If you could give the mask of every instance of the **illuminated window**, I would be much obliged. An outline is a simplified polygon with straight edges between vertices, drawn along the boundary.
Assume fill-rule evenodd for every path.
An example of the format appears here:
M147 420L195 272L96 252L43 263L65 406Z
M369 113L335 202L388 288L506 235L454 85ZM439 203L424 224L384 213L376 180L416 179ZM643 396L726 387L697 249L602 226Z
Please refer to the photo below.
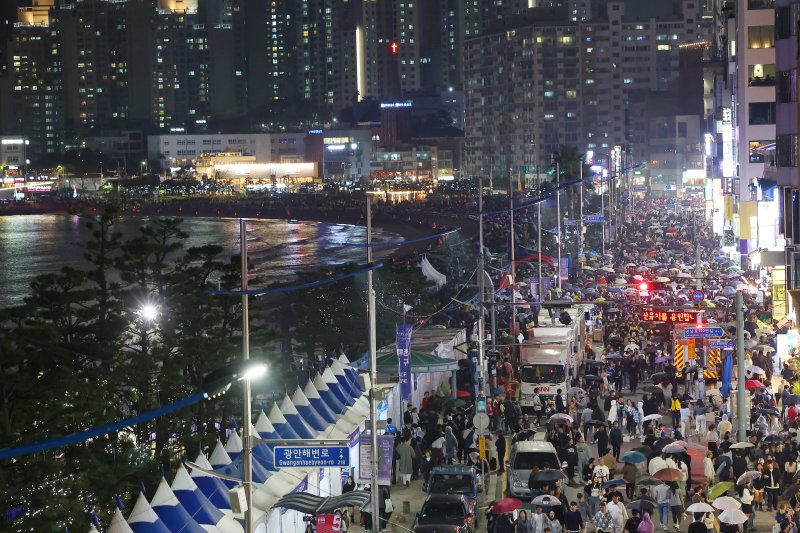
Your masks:
M769 48L774 48L774 25L766 25L764 26L752 26L748 27L748 47L752 49Z

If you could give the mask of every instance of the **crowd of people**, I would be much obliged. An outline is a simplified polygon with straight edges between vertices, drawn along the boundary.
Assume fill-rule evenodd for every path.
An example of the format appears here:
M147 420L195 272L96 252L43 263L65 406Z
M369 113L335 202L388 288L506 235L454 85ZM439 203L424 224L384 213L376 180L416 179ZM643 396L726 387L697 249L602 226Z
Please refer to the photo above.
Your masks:
M772 304L766 281L742 271L725 256L709 225L691 209L680 213L666 210L663 202L643 202L635 214L629 214L618 238L626 243L614 254L596 255L547 298L596 303L595 332L573 386L548 397L536 393L531 411L523 412L516 399L514 352L509 341L495 367L495 393L486 406L492 420L485 461L478 456L478 441L469 406L444 408L429 401L436 395L426 395L426 406L410 406L397 433L398 470L402 484L426 474L437 464L459 462L502 474L508 446L521 439L545 439L554 445L567 476L562 483L540 484L535 468L529 481L532 498L516 513L499 515L491 524L493 532L558 533L594 530L606 533L651 533L654 529L725 533L753 531L756 513L774 513L774 531L797 531L800 520L800 485L796 485L800 389L794 357L776 358L777 334L787 332L786 320L772 320ZM736 354L728 349L712 360L708 351L698 349L695 360L676 361L671 326L641 319L644 306L702 310L704 325L723 325L725 338L736 339L734 293L744 294L746 384L729 381ZM498 317L501 328L528 336L538 326L539 301L520 284L516 287L531 308L513 314L501 308ZM734 425L738 419L736 394L745 394L749 423L744 434ZM691 302L691 293L701 285L706 299L699 307ZM582 487L572 499L566 497L567 486ZM544 496L557 499L549 505L534 503Z

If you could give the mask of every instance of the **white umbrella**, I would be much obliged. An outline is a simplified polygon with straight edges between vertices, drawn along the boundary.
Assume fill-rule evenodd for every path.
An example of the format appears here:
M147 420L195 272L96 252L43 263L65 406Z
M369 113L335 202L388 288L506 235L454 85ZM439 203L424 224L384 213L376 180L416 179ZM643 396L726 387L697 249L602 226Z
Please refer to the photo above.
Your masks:
M722 496L713 500L711 505L715 508L719 510L723 510L741 509L741 503L735 499L729 496Z
M644 422L656 420L660 420L663 416L659 414L651 414L641 418Z
M715 509L710 505L706 503L702 502L698 502L693 504L686 508L686 512L699 513L714 512Z
M689 274L685 272L679 272L676 277L681 278L689 278L693 277Z
M750 365L745 369L749 372L760 375L765 373L763 369L760 367L754 365Z
M625 346L625 351L629 350L633 351L634 350L639 350L640 348L639 344L631 343Z
M728 509L719 514L718 519L721 522L729 524L742 524L748 521L748 516L739 509Z
M755 446L751 443L747 442L738 442L731 445L730 448L735 449L743 449L753 447Z

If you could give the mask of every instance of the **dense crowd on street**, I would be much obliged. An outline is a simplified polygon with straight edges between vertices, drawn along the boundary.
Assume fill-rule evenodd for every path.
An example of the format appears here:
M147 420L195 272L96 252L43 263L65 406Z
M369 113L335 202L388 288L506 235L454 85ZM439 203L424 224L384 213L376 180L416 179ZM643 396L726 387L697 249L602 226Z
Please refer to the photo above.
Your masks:
M776 334L786 332L786 324L772 320L772 302L763 280L752 276L724 257L708 223L690 209L678 214L660 202L643 203L621 228L619 253L597 254L547 298L597 303L595 331L572 387L551 397L535 394L532 410L523 412L515 397L516 371L509 331L535 336L542 310L536 295L527 294L524 283L514 287L532 305L516 315L514 328L510 309L499 313L500 325L507 333L498 340L503 354L493 370L487 411L491 418L486 459L481 459L471 403L460 407L447 401L447 390L430 391L419 406L410 405L396 426L391 420L386 431L396 434L396 472L399 484L426 477L435 465L459 463L475 466L481 472L502 474L508 447L520 440L545 439L555 447L566 477L559 483L541 483L535 467L528 482L532 499L515 512L495 515L489 531L524 533L570 533L594 530L605 533L650 533L657 529L681 531L730 533L752 531L758 512L774 516L773 532L795 532L800 524L800 486L795 483L800 435L798 428L800 393L795 358L776 359ZM713 362L708 356L676 364L670 327L641 320L641 304L691 308L690 296L700 280L706 299L702 305L706 325L723 324L727 338L735 339L733 294L744 293L746 383L726 382L726 361L736 355L728 350ZM745 394L749 421L745 435L737 430L736 394ZM574 500L566 498L564 486L583 487ZM702 476L692 475L692 461L702 462ZM645 292L635 286L640 282L653 283ZM549 494L551 505L534 503ZM562 318L554 312L551 324Z

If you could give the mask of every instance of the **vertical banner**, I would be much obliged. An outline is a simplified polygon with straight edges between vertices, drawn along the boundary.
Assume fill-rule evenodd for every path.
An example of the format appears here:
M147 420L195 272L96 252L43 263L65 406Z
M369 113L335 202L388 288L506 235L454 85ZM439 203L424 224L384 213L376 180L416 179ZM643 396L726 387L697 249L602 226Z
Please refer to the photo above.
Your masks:
M570 258L568 257L562 257L560 261L560 276L562 281L568 280L569 276Z
M396 346L399 368L399 382L402 400L410 401L412 389L411 384L411 364L410 360L411 354L411 344L412 324L396 324Z
M378 435L378 465L377 480L379 485L391 485L392 471L392 462L394 451L394 436L390 435ZM357 483L372 483L372 468L371 464L372 456L371 436L369 431L364 431L361 435L359 446L359 467Z

